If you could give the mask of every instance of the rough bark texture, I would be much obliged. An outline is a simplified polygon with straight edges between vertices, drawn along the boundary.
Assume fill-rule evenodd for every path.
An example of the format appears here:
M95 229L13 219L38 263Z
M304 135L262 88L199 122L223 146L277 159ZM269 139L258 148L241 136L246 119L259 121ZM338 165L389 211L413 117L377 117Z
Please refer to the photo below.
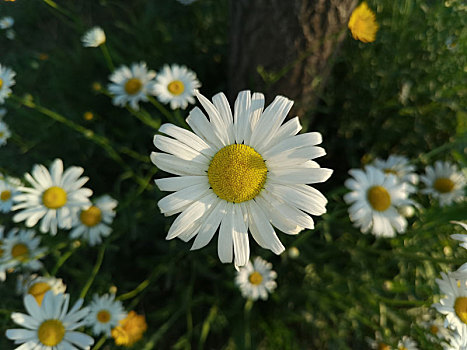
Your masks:
M295 113L302 116L316 105L320 91L324 86L332 67L333 55L338 51L340 44L347 34L347 21L358 0L231 0L231 46L229 68L229 95L232 100L241 89L250 89L264 92L269 100L279 94L287 96L295 101Z

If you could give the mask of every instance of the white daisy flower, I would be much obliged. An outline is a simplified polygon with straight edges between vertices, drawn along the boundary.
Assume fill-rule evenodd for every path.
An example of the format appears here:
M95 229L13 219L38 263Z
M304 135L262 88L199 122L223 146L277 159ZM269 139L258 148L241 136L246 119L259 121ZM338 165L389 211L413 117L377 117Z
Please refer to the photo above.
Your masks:
M445 326L451 328L460 332L467 325L467 274L451 273L446 274L441 272L442 279L435 279L440 289L441 293L445 295L445 297L441 299L439 303L433 304L433 307L439 312L447 316L446 317Z
M215 95L212 103L196 91L197 97L210 117L210 121L197 106L190 112L187 122L193 129L194 133L171 124L163 124L158 131L172 137L156 135L153 141L156 147L166 153L152 152L151 159L159 169L181 176L155 180L160 190L175 192L157 202L161 212L167 216L181 213L170 227L166 240L178 237L185 241L195 238L192 249L199 249L208 244L219 227L218 254L222 262L232 262L235 255L235 266L244 266L249 260L249 231L259 245L279 255L285 250L272 225L288 234L296 234L305 228L314 229L313 219L307 214L320 215L326 212L326 199L319 191L307 185L327 181L333 170L320 168L312 159L325 155L325 149L315 146L323 141L318 132L295 135L302 129L297 116L281 126L294 102L280 95L263 111L264 97L261 93L240 92L235 103L233 116L227 99L223 93Z
M105 33L103 29L100 27L96 26L87 31L82 37L81 40L83 44L84 47L97 47L105 43L106 39Z
M457 49L458 45L457 38L454 36L449 36L445 41L446 48L451 51L455 51Z
M444 326L444 322L443 320L439 318L434 318L436 319L429 319L431 320L421 322L421 326L426 329L428 334L428 338L432 340L433 341L437 341L441 339L446 339L450 337L451 333L449 329Z
M5 100L9 95L9 94L13 91L9 88L15 84L15 82L14 78L16 74L14 71L7 67L0 64L0 103L3 104Z
M128 104L134 109L139 109L138 101L148 101L147 95L149 94L152 87L153 80L156 74L153 70L148 70L145 62L142 62L138 64L134 62L130 68L124 65L115 70L109 78L113 82L107 86L113 97L113 104L117 106L124 106Z
M248 298L253 300L257 300L260 298L265 301L268 297L268 294L273 292L277 285L275 281L277 276L276 272L272 269L272 264L264 260L260 257L255 257L253 264L249 260L247 265L239 269L236 276L235 282L239 288L244 298Z
M370 349L377 350L391 350L391 346L385 343L380 333L378 332L375 333L375 337L374 339L367 337L366 340L370 348Z
M73 166L63 171L63 164L61 159L55 159L50 168L50 172L44 165L35 165L31 173L25 174L25 179L34 187L19 187L18 190L22 193L15 196L14 199L18 203L13 206L12 210L20 210L13 218L13 222L18 222L25 221L25 226L30 227L35 226L40 219L40 231L44 233L48 232L52 235L56 235L58 228L71 229L73 217L81 208L85 208L90 205L89 197L93 194L89 188L81 188L88 181L89 177L80 177L84 170L84 168Z
M56 295L61 293L63 294L66 290L66 286L61 279L53 277L47 277L39 276L36 274L32 274L25 277L22 275L18 277L18 286L20 290L19 292L24 296L28 294L32 295L35 299L38 305L41 306L41 305L46 293L49 291Z
M385 161L377 157L371 165L378 169L382 170L386 174L392 174L396 176L400 181L409 183L415 185L419 182L419 178L415 172L415 166L410 164L408 158L402 156L394 155L390 155Z
M7 143L8 138L11 136L11 133L8 126L5 122L0 120L0 146L6 145Z
M120 320L124 319L127 315L120 301L115 300L115 294L106 294L100 297L95 294L93 300L89 306L90 312L85 320L86 324L91 327L94 335L98 335L102 333L108 336L111 334L111 329L118 325Z
M443 343L443 346L444 350L467 350L467 327L461 327L463 328L459 331L458 331L446 338L447 342L448 343Z
M462 247L466 249L467 249L467 234L452 234L450 237L461 242L460 245ZM465 230L467 230L467 223L462 222L458 221L452 221L450 222L460 226ZM457 271L462 270L464 270L464 268L467 272L467 263L466 263Z
M41 306L39 306L32 295L26 295L24 298L24 304L28 314L18 313L11 313L12 320L17 324L24 327L19 329L7 329L6 336L9 340L14 340L15 344L24 344L16 348L16 350L38 349L43 350L62 350L81 349L88 350L94 342L94 339L83 333L74 330L84 325L84 319L90 311L87 307L80 309L83 303L82 299L78 300L69 311L69 294L59 294L55 295L50 290L45 296Z
M188 103L193 104L195 103L194 94L195 89L198 89L201 85L197 78L195 73L184 66L180 66L176 64L170 66L166 65L162 68L162 71L158 73L153 88L153 94L163 103L169 103L172 110L179 108L185 109L188 105Z
M108 226L111 225L116 214L115 209L118 203L115 199L107 195L104 195L96 200L93 205L86 209L82 209L78 216L75 217L72 230L70 233L70 237L74 239L81 237L88 242L92 246L102 243L102 237L108 237L112 231L111 227Z
M403 336L403 337L398 343L398 350L418 350L418 347L416 342L409 337L407 336Z
M9 29L7 30L6 30L5 34L7 39L12 40L14 40L16 37L16 33L13 29Z
M14 20L12 17L8 16L7 16L0 19L0 29L7 29L11 28L14 24Z
M14 196L18 193L17 189L18 185L13 179L9 178L0 179L0 212L6 213L10 212L13 204L13 200Z
M345 203L350 204L349 211L349 217L356 227L360 227L361 232L365 233L370 230L375 236L390 237L395 237L395 230L399 233L405 232L407 225L407 220L397 211L401 206L410 205L414 203L407 198L410 192L407 183L400 183L395 176L391 174L385 175L382 171L371 166L366 166L364 171L357 169L352 169L348 172L353 178L346 180L345 186L352 191L344 196Z
M464 187L466 183L466 180L463 174L458 169L457 165L446 162L436 161L434 167L428 166L426 168L426 174L421 176L421 180L425 185L427 187L420 192L431 195L439 200L439 206L445 206L449 205L455 202L460 202L464 200Z

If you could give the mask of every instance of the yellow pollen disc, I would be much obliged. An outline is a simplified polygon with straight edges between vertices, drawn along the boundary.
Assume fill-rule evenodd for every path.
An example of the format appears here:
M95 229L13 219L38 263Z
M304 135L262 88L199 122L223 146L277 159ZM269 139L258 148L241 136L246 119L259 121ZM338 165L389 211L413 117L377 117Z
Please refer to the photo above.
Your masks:
M80 219L83 224L89 227L92 227L96 225L101 222L102 216L101 211L98 207L94 206L92 206L87 209L82 211L80 215Z
M3 81L0 77L0 89L1 89L3 85Z
M431 325L430 330L431 333L436 335L439 331L439 328L435 325Z
M380 350L390 350L390 346L384 343L380 342L378 345L377 349Z
M105 323L109 322L111 317L110 313L106 310L100 310L97 314L96 319L101 323Z
M40 326L38 330L38 336L39 340L43 345L48 346L56 346L61 342L64 337L65 333L65 328L60 320L50 319L43 322Z
M29 250L27 246L26 245L22 243L18 243L13 246L11 252L13 258L20 261L24 261L27 259L29 254Z
M214 156L209 166L208 173L209 182L215 194L226 201L238 203L250 200L257 196L262 189L266 181L267 175L267 168L263 159L252 147L242 144L233 144L220 149Z
M124 88L127 94L132 95L133 95L139 92L141 89L143 85L140 79L136 78L131 78L125 83Z
M51 289L51 287L48 283L44 282L38 282L31 285L31 286L28 290L28 294L31 294L36 300L39 306L40 306L45 295L45 293Z
M167 88L170 93L174 95L179 95L183 93L185 89L183 82L179 80L175 80L168 84Z
M384 187L380 186L372 186L367 192L367 198L371 205L374 210L379 211L384 211L388 209L391 204L391 198L388 192Z
M251 274L250 274L248 278L250 283L254 285L260 285L262 281L263 277L262 276L259 272L255 271Z
M401 350L409 350L404 346L402 346L397 349Z
M52 209L56 209L60 208L66 204L67 200L67 194L62 188L55 186L49 188L43 193L42 198L43 203L47 208Z
M0 198L2 201L6 201L10 199L11 197L11 191L7 190L0 192Z
M448 193L452 191L455 185L453 181L448 178L438 178L434 183L433 188L440 193Z
M467 324L467 297L458 297L455 302L454 309L457 315L461 321Z
M5 134L4 132L0 132L0 138L3 138Z

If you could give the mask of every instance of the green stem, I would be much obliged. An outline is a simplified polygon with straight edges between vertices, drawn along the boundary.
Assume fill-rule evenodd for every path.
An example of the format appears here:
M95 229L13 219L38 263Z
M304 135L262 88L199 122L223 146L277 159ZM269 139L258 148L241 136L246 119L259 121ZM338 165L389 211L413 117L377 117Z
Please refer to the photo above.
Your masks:
M100 268L103 261L106 245L102 245L100 249L99 250L96 262L94 267L88 280L82 290L80 294L80 299L84 299L84 298L92 284Z
M148 100L166 117L168 121L174 124L178 124L176 119L173 114L169 112L166 108L153 97L152 96L148 96Z
M210 331L210 326L214 320L217 314L218 310L218 309L217 305L213 305L215 306L212 306L207 317L203 323L200 337L198 345L198 350L202 350L204 347L205 342Z
M110 71L113 72L115 68L109 51L107 47L106 43L104 43L100 45L100 47L106 61L106 63Z
M158 329L158 330L150 339L145 345L143 349L144 350L148 350L157 349L156 345L157 343L162 337L171 327L175 322L182 314L183 312L183 308L180 309L174 313L170 319L161 326Z
M251 329L250 324L251 314L251 310L253 306L254 302L252 299L248 299L244 307L244 320L245 324L244 331L244 346L245 350L247 350L251 349Z
M98 342L96 344L91 350L96 350L100 349L105 342L107 338L106 336L102 336Z
M57 273L60 268L71 256L77 249L79 247L72 247L72 248L62 255L61 255L53 269L52 268L51 274L52 276L56 276Z
M131 114L137 118L142 122L147 125L156 130L159 130L160 126L161 125L160 120L155 120L150 117L149 113L145 112L144 110L138 111L130 107L127 107L127 109Z

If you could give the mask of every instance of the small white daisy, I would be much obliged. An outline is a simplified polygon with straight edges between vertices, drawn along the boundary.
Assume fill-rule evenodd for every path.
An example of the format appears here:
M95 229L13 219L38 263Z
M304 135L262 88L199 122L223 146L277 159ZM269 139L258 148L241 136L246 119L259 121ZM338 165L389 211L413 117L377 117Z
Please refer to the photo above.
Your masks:
M174 192L158 201L159 210L167 216L181 213L175 220L170 228L166 239L178 238L187 241L195 237L192 249L202 248L209 243L219 227L218 244L218 256L223 263L234 261L236 266L243 266L248 262L250 253L249 232L260 246L280 255L285 249L277 236L273 225L285 233L295 235L305 228L314 229L314 222L310 215L320 216L326 212L327 199L318 190L308 185L327 181L333 170L320 167L313 159L325 155L324 149L315 145L322 143L321 134L314 132L296 135L302 129L297 117L282 125L294 102L280 95L264 110L264 96L258 92L251 95L250 91L241 91L238 96L232 113L226 97L221 93L213 96L213 103L196 91L196 96L209 115L210 121L197 106L191 111L187 120L194 133L171 124L163 124L158 131L170 136L156 135L154 139L155 146L164 153L152 151L151 160L160 169L179 176L155 180L160 190Z
M130 68L124 65L115 70L109 78L113 82L107 86L113 97L113 104L117 106L124 106L128 104L134 109L139 109L138 101L148 101L147 95L149 94L152 86L153 80L156 75L155 71L147 69L146 63L142 62L138 64L134 62Z
M5 100L9 95L9 94L13 91L9 88L15 84L15 82L14 78L16 74L14 71L7 67L0 64L0 103L3 104Z
M398 350L418 350L418 346L416 342L409 337L407 336L403 336L403 337L398 343Z
M0 270L7 270L19 267L34 271L40 269L43 265L38 259L42 257L46 250L46 248L39 247L40 243L40 237L36 237L34 230L19 230L15 228L10 230L6 238L3 239L2 252L3 252L2 257L0 260Z
M352 169L348 172L353 178L346 180L345 186L352 191L344 196L345 203L350 204L349 211L349 217L356 227L360 227L361 232L365 233L370 230L375 236L390 237L395 237L395 230L399 233L405 232L407 225L407 220L397 211L400 207L414 204L408 198L409 192L407 183L400 183L395 176L391 174L385 175L382 171L371 166L366 166L364 171L357 169Z
M172 66L165 65L157 75L153 88L153 94L163 103L169 103L172 110L179 108L185 109L188 105L188 103L193 104L195 103L194 94L195 89L198 89L201 85L197 78L195 73L184 66L180 66L176 64L170 65Z
M0 180L0 212L7 213L11 211L12 206L14 202L13 200L14 196L18 193L17 187L21 184L14 179L7 177Z
M374 339L367 337L366 340L371 350L391 350L391 346L385 343L382 338L381 334L378 332L376 332L375 337L375 339Z
M9 29L7 30L6 30L5 34L7 39L12 40L14 40L16 37L16 33L13 29Z
M466 180L463 174L458 169L457 165L447 162L436 161L434 167L428 166L426 168L426 174L421 176L421 180L425 185L427 187L420 192L431 195L439 200L439 206L445 206L449 205L455 202L460 202L464 200L464 187L466 183Z
M100 27L96 26L87 31L82 37L81 40L83 44L84 47L97 47L105 43L106 39L105 33L103 29Z
M100 297L95 294L91 303L89 306L90 312L85 320L87 326L93 327L92 328L94 336L102 333L108 336L111 334L111 329L118 325L120 320L124 319L127 315L120 301L115 300L115 294L106 294Z
M451 51L455 51L458 47L458 41L456 37L454 36L450 36L446 39L445 44L447 49Z
M11 318L17 324L24 327L19 329L7 329L6 336L9 340L14 340L15 344L24 344L16 348L16 350L36 349L45 350L62 350L81 349L88 350L94 342L93 338L83 333L74 330L84 325L84 318L88 315L89 311L87 307L80 309L83 303L82 299L78 300L69 311L69 294L59 294L55 295L50 290L45 296L41 306L39 306L32 295L26 295L24 298L24 304L28 314L18 313L12 313Z
M56 295L60 293L64 293L66 290L66 286L61 279L53 277L47 277L39 276L36 274L32 274L25 277L22 275L18 277L18 287L20 288L20 292L24 297L28 294L32 295L35 299L39 306L41 305L45 294L49 291Z
M446 338L447 342L442 344L444 349L445 350L467 350L467 327L463 327L460 331L457 331L453 334Z
M408 158L401 156L395 155L390 155L385 161L377 157L372 164L376 168L382 170L386 174L392 174L396 176L400 181L415 185L419 182L419 178L415 172L415 166L410 164Z
M8 138L11 136L11 133L8 126L4 121L0 120L0 146L6 145L7 143Z
M432 319L425 321L421 322L421 326L427 330L427 334L429 339L433 341L437 341L441 339L447 339L451 334L450 330L444 326L444 321L440 318L434 318L436 319Z
M84 171L84 168L73 166L63 171L63 164L61 159L55 159L50 168L50 172L44 165L35 165L31 173L25 174L25 179L34 187L19 187L18 190L22 193L15 196L14 200L18 203L13 206L12 210L21 210L13 216L13 222L18 222L25 221L25 226L30 227L35 226L40 219L40 231L44 233L48 232L52 235L57 234L57 227L67 229L71 228L74 214L75 216L80 209L90 206L89 197L93 194L90 189L81 187L88 181L89 177L80 177Z
M467 325L467 274L451 273L446 274L446 273L441 272L442 279L435 279L440 289L441 293L445 295L445 297L441 299L439 303L433 304L433 307L439 312L446 315L445 327L446 326L460 332Z
M272 264L264 260L260 257L255 257L253 264L249 260L247 265L238 269L235 281L241 292L243 297L255 300L261 299L265 301L268 297L268 294L273 292L277 285L275 281L277 274L272 268Z
M82 209L78 216L75 217L72 230L70 233L70 237L74 239L81 237L88 242L92 246L102 243L102 237L108 237L112 231L110 225L111 225L116 214L115 209L118 203L115 199L107 195L104 195L96 200L93 205L86 209Z
M8 16L7 16L0 19L0 29L4 29L3 30L11 28L14 24L14 20L12 17Z

